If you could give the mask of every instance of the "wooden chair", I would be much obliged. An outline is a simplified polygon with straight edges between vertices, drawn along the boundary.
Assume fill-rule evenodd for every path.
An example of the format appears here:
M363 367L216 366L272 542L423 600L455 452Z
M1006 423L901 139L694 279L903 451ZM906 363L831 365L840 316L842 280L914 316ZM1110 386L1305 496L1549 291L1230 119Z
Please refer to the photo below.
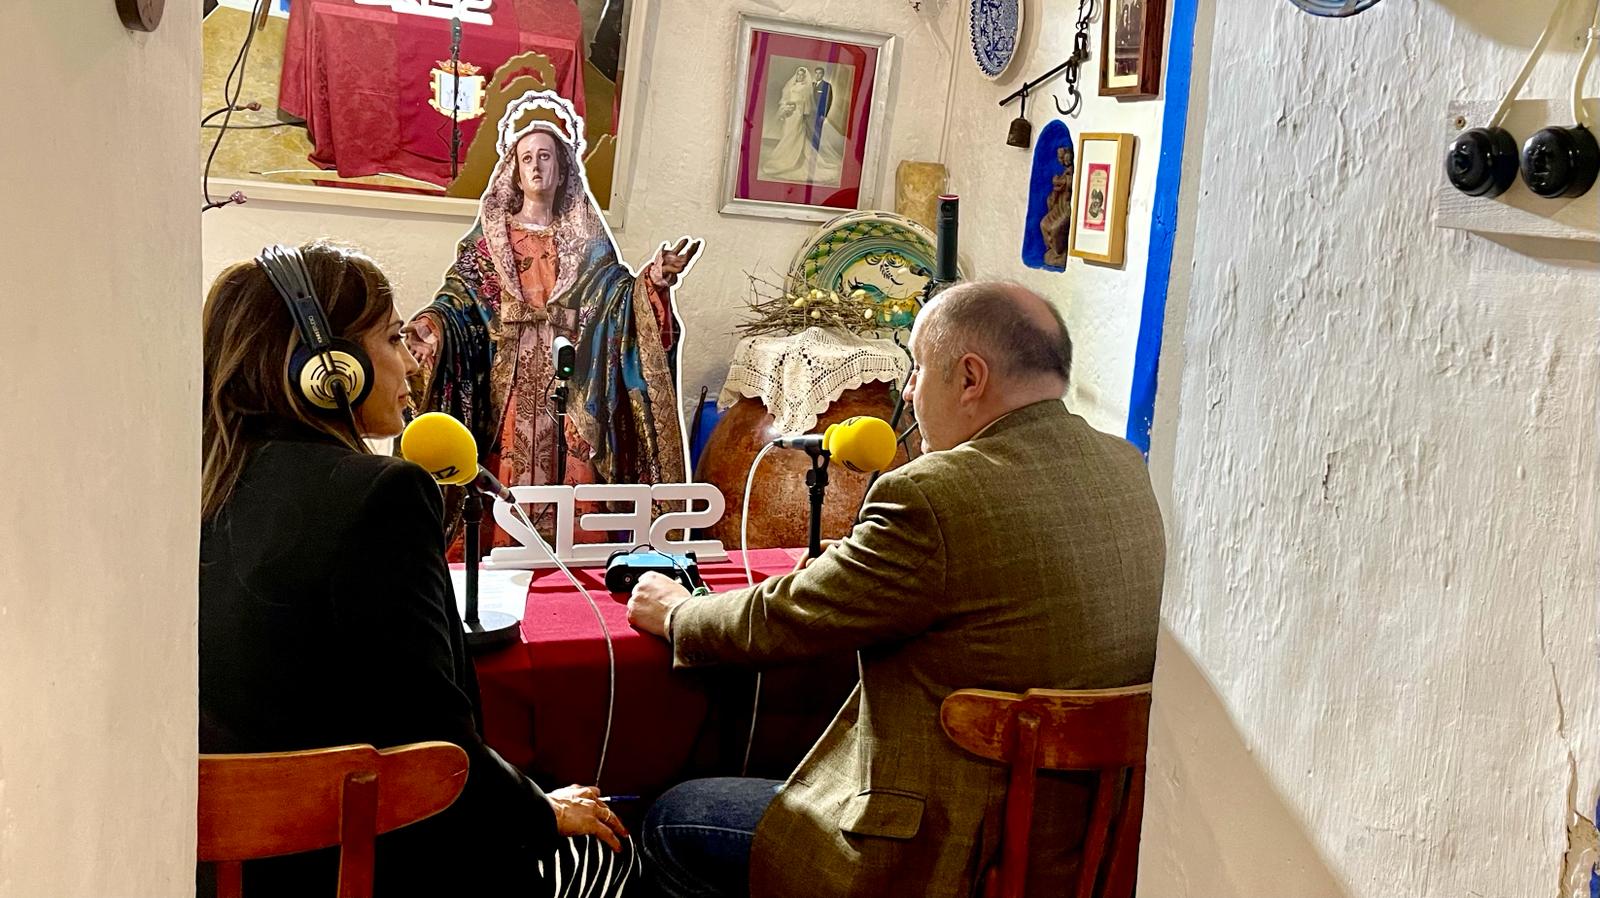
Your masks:
M370 898L373 888L375 836L435 815L454 802L465 785L469 762L464 750L446 742L425 742L378 750L367 744L284 753L199 755L197 860L217 864L217 898L241 898L243 860L303 852L340 845L338 898Z
M1131 898L1141 822L1151 686L1145 684L1118 689L1069 691L1037 689L1020 694L971 689L954 691L941 705L941 723L947 735L968 752L1010 765L998 864L987 871L984 898L1023 898L1038 769L1098 771L1099 779L1082 851L1082 865L1074 898Z

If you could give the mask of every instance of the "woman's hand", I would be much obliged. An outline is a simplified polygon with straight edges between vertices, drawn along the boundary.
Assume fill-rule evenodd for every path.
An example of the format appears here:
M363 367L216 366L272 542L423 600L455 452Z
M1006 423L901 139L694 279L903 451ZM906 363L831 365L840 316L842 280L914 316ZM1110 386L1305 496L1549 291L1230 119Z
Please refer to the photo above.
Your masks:
M562 835L569 836L592 835L603 841L614 851L621 851L621 839L630 835L615 814L600 799L598 790L594 787L570 786L548 792L547 797L555 812L557 828Z

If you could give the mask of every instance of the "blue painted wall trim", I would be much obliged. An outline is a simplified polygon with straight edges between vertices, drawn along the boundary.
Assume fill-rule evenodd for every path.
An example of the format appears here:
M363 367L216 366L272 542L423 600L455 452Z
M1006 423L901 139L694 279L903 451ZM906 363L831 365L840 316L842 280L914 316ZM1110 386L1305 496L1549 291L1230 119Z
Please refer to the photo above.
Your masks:
M1126 438L1145 453L1149 451L1164 321L1178 221L1178 208L1191 86L1194 34L1199 0L1175 0L1168 51L1161 145L1152 214L1147 272L1135 358Z

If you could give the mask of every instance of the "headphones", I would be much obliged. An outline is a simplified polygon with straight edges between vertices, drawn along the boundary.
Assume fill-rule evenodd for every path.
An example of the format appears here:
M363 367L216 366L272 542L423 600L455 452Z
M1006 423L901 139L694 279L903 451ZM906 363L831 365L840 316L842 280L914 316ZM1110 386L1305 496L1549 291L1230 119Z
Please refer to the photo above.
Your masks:
M291 356L288 368L289 382L298 395L318 411L350 413L368 397L374 380L370 358L358 343L334 335L312 286L303 254L296 248L275 245L264 248L256 260L288 308L300 338Z

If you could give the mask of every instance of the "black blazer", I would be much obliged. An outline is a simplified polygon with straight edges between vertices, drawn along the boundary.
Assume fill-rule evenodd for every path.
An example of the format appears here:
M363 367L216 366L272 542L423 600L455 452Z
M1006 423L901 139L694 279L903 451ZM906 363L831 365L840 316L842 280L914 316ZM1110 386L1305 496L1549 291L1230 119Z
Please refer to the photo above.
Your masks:
M359 454L314 430L287 422L254 427L249 459L235 491L215 518L202 525L199 588L200 751L205 752L286 751L366 742L382 748L428 739L453 742L467 751L471 766L463 793L451 808L427 820L378 839L376 888L379 894L496 894L537 879L535 860L555 850L558 838L553 811L540 789L483 743L476 676L464 642L445 557L440 489L421 467L394 457ZM331 890L337 873L334 852L247 864L245 894L313 894Z

